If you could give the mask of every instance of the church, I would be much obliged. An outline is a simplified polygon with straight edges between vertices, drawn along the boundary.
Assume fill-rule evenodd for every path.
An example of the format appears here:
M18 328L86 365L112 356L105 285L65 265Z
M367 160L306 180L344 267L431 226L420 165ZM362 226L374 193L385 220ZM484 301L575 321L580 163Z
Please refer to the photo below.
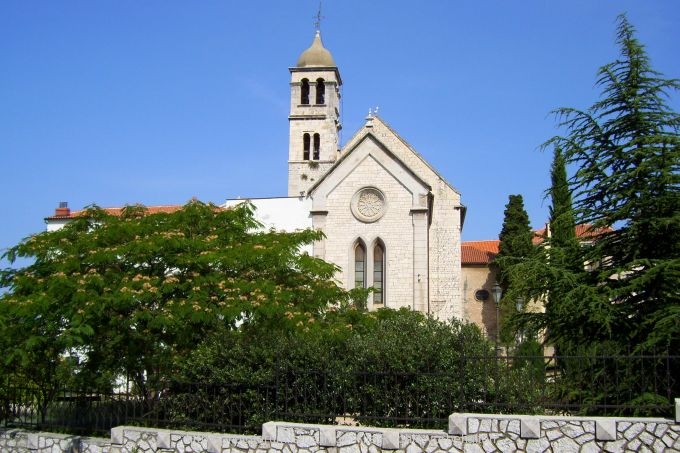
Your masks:
M313 244L313 255L335 264L341 269L337 279L345 288L372 287L374 291L368 301L368 309L407 307L445 319L463 318L461 271L461 229L465 211L460 194L405 141L376 114L369 113L363 126L343 145L339 144L340 118L341 75L332 55L322 44L321 33L317 31L311 46L302 52L295 66L291 68L288 165L288 198L249 200L258 208L256 213L266 226L281 229L310 227L324 232L325 239ZM228 200L227 207L240 200Z
M370 111L364 124L345 144L339 143L342 78L331 52L323 46L321 33L317 30L310 47L301 53L295 66L290 68L290 97L288 163L288 194L284 197L248 199L256 208L256 216L266 228L287 231L308 228L320 229L326 236L305 251L340 267L336 279L344 288L369 287L374 289L367 302L368 309L407 307L443 319L455 318L486 324L480 316L484 310L481 303L472 309L470 295L480 288L468 288L461 266L461 232L466 211L459 192L377 114ZM57 209L54 216L47 218L48 230L58 228L79 212L72 212L64 205ZM222 206L228 208L245 200L226 200ZM149 207L152 212L173 207ZM488 277L485 286L494 283Z

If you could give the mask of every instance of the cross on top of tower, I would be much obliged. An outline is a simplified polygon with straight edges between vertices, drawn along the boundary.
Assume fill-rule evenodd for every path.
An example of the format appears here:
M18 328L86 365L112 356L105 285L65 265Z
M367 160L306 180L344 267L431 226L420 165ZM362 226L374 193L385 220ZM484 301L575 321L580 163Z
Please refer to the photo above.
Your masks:
M314 16L315 20L314 25L315 25L315 29L316 31L320 31L321 23L322 19L326 18L322 15L321 11L322 9L322 3L323 2L319 1L319 6L317 14Z

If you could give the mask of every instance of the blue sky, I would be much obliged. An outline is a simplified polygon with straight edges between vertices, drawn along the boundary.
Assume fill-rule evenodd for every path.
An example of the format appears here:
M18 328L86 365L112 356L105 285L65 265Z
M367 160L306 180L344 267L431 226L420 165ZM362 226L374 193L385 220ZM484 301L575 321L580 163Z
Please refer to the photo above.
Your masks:
M62 200L75 209L94 203L104 207L128 204L182 204L193 197L221 204L226 198L284 196L287 191L289 68L312 42L318 0L204 1L151 0L67 1L3 0L0 4L0 166L2 170L4 217L0 223L0 250L44 228L44 220ZM522 194L533 226L539 228L547 219L550 153L538 151L539 145L558 132L550 110L563 106L586 108L599 97L594 85L597 68L616 58L615 23L618 14L626 12L651 58L653 67L669 78L680 77L680 3L676 0L570 0L476 1L324 0L322 31L325 46L332 52L343 79L343 144L360 127L369 109L379 106L381 117L415 148L461 193L468 212L462 239L497 239L508 194ZM669 103L679 112L680 98L676 92Z

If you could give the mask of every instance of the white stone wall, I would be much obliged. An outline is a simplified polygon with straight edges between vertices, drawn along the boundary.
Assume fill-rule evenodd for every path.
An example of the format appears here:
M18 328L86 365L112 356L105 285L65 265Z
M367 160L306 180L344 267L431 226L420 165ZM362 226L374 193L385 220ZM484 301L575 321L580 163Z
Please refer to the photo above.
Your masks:
M62 228L72 220L68 218L66 219L50 219L46 221L46 231L51 232L59 230Z
M228 208L233 207L246 201L250 202L255 208L254 216L263 226L266 230L272 229L281 232L293 232L302 230L312 228L312 220L310 214L311 200L305 197L281 197L277 198L230 199L228 199L221 207ZM300 251L313 255L313 245L311 244Z
M94 439L47 433L37 433L14 430L0 430L0 450L15 452L45 452L129 453L176 452L241 453L386 452L410 453L421 452L561 452L660 452L680 451L680 425L677 420L632 418L527 416L523 415L451 414L447 431L345 426L310 425L281 422L270 422L263 425L261 436L245 436L199 432L191 432L124 426L113 428L110 439Z

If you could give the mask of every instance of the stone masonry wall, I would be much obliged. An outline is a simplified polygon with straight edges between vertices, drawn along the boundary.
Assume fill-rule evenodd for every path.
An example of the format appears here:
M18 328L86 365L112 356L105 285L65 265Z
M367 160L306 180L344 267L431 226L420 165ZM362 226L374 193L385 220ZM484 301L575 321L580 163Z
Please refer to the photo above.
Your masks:
M362 239L367 247L368 257L367 264L371 268L367 272L368 284L372 285L372 254L375 241L379 239L384 243L386 250L386 269L388 277L386 281L386 292L387 306L391 308L409 307L413 308L413 236L410 212L412 204L412 195L406 190L372 157L368 157L357 166L327 197L328 214L326 220L325 232L327 236L326 240L325 259L338 264L341 268L340 281L347 282L348 289L354 286L353 263L353 245L358 238ZM387 205L384 216L376 222L364 223L357 220L350 209L351 201L356 192L367 185L378 188L386 195Z
M434 197L434 203L429 231L429 280L430 296L428 312L443 320L449 320L454 317L463 320L462 290L460 258L461 232L461 198L459 193L454 189L415 150L377 116L368 121L367 126L353 137L344 149L352 149L361 138L363 130L367 129L409 168L430 186Z
M261 436L252 436L164 430L125 426L113 428L110 439L97 439L47 433L38 433L16 430L0 430L0 451L7 452L132 453L170 452L247 453L360 453L394 452L398 453L483 452L655 452L680 452L680 400L676 399L676 420L641 418L629 418L534 416L475 414L451 414L447 431L313 425L278 422L264 423Z

